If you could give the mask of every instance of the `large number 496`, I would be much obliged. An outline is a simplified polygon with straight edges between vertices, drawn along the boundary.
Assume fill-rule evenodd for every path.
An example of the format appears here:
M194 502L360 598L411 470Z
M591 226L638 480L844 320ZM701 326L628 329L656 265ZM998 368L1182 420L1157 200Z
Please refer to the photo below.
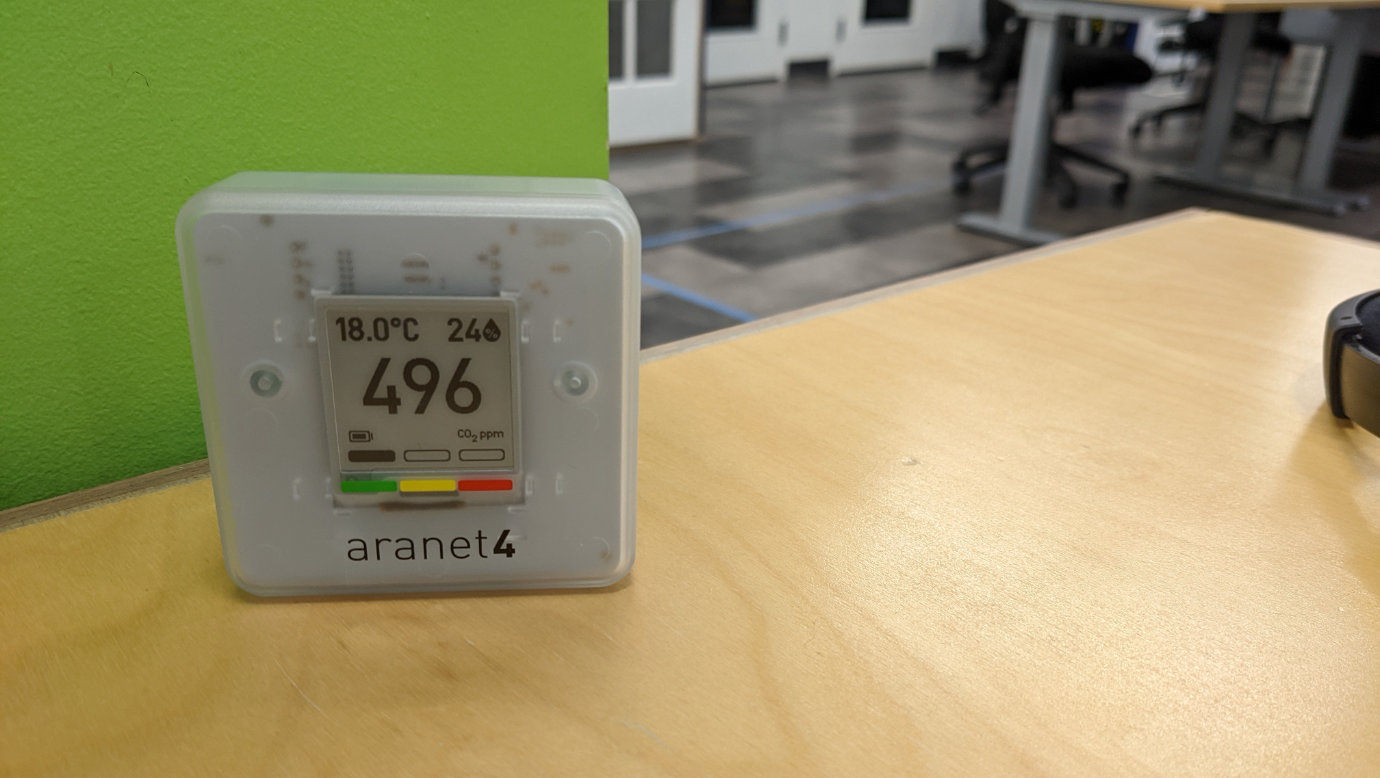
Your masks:
M440 370L433 361L423 358L414 358L405 363L402 372L403 381L411 389L422 394L414 412L423 415L440 384ZM444 395L447 406L456 413L467 414L477 410L481 401L481 392L476 384L463 377L471 362L471 358L462 358L450 380ZM379 392L391 359L381 358L365 391L362 402L366 406L386 406L390 415L397 414L402 403L395 385L391 383L382 387L384 393L380 397ZM467 401L461 405L461 397ZM419 372L425 376L419 378Z

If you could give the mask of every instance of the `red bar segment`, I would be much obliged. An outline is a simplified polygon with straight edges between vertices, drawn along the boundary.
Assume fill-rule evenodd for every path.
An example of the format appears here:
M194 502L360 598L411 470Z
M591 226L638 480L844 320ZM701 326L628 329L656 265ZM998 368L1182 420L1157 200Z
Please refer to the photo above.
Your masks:
M470 480L458 480L458 488L460 492L473 491L509 491L513 489L513 481L510 479L474 479Z

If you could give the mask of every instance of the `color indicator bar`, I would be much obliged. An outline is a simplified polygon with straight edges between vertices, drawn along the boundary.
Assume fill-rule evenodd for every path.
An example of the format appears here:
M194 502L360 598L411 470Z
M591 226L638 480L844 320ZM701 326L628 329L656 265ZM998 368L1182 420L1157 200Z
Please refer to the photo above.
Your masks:
M472 479L458 481L458 487L459 491L508 491L513 489L513 481L510 479Z
M405 479L400 481L384 480L345 480L340 483L340 490L345 493L380 493L399 492L409 494L429 494L463 492L498 491L511 491L514 487L513 479L468 479L464 480L444 479Z
M340 482L340 490L345 493L371 493L394 492L398 487L397 482L389 480L349 480Z
M399 491L403 493L450 493L456 491L456 481L452 479L410 479L398 481Z

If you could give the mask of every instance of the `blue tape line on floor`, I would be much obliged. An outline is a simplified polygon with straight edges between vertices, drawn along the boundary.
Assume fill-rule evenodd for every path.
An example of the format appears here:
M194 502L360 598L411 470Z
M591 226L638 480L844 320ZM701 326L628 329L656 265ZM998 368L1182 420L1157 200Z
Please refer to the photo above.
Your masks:
M791 221L803 218L847 209L861 205L946 190L951 186L950 179L935 177L912 182L885 189L857 193L746 218L668 232L644 237L641 246L646 250L735 231ZM756 316L666 281L644 274L641 281L646 286L741 322L754 321Z
M645 286L741 322L754 321L757 317L745 311L738 309L672 283L643 273L642 282Z
M885 189L857 193L745 218L667 232L644 237L642 243L643 250L651 249L740 230L786 222L831 212L845 210L860 205L947 190L951 185L949 179L936 177L908 183Z

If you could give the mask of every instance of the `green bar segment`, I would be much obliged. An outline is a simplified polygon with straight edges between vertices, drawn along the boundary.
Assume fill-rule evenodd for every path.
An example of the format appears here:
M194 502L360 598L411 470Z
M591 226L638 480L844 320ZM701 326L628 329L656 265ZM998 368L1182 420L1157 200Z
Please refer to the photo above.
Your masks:
M397 491L397 482L389 480L347 480L340 483L341 491L345 493L370 493L393 492Z

